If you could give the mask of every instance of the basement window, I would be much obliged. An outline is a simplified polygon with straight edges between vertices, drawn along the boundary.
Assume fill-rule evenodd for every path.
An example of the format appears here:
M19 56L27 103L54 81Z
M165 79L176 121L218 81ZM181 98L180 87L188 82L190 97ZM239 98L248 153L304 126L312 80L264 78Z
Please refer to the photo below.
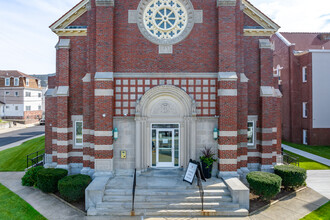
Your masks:
M307 139L307 130L303 130L303 144L306 145L308 144Z

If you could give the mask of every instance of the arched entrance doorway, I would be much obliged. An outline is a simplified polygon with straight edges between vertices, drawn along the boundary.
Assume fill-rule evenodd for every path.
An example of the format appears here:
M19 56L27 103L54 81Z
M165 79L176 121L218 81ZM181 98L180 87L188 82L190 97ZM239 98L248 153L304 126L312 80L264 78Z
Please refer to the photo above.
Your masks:
M143 171L150 167L164 167L169 168L182 167L186 167L190 158L195 159L196 152L196 106L194 100L183 90L175 86L169 85L163 85L152 88L143 95L136 108L135 120L136 122L136 151L135 163L138 170Z

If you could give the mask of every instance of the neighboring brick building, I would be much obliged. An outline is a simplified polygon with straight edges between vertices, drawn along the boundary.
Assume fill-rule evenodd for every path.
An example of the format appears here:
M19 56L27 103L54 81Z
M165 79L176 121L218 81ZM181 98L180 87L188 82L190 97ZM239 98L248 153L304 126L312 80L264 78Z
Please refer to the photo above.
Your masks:
M274 75L280 75L281 88L283 95L282 115L283 121L283 139L291 142L312 145L330 145L330 116L329 112L330 104L330 89L329 85L330 79L330 33L277 33L271 38L275 45L274 60Z
M277 78L273 76L273 52L269 37L280 28L246 0L209 0L203 1L191 0L137 0L125 1L103 0L84 0L49 27L60 37L57 46L57 67L56 76L49 80L49 89L46 95L46 166L67 168L71 173L82 173L97 176L109 176L130 173L136 168L142 172L150 168L166 167L170 168L181 167L186 168L190 158L199 159L201 149L205 146L213 146L219 157L218 163L215 169L219 176L242 176L252 170L271 170L280 155L281 131L281 94L278 89ZM214 128L220 129L216 136L217 140L212 139ZM123 150L127 152L126 160L120 157Z
M39 80L31 76L25 74L21 72L14 70L0 70L0 101L5 104L0 112L0 117L4 119L9 119L19 121L25 123L32 123L37 122L41 119L42 115L42 91Z

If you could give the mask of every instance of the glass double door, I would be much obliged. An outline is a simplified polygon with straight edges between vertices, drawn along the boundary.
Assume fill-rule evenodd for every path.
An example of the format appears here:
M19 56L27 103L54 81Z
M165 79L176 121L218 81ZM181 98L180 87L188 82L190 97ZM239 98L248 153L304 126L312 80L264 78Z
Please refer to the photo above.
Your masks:
M179 165L178 162L178 148L179 140L178 129L173 128L156 128L158 129L153 129L152 140L152 162L154 167L175 167Z

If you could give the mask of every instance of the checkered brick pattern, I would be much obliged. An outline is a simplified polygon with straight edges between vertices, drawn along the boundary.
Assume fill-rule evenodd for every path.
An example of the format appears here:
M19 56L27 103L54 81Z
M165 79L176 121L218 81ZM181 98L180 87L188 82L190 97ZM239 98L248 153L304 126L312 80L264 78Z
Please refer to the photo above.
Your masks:
M159 85L174 85L179 87L188 93L192 99L196 100L197 112L197 116L213 116L217 114L216 99L216 79L212 78L167 78L116 78L115 81L115 116L134 116L135 113L136 101L140 99L143 95L147 91L152 88Z

